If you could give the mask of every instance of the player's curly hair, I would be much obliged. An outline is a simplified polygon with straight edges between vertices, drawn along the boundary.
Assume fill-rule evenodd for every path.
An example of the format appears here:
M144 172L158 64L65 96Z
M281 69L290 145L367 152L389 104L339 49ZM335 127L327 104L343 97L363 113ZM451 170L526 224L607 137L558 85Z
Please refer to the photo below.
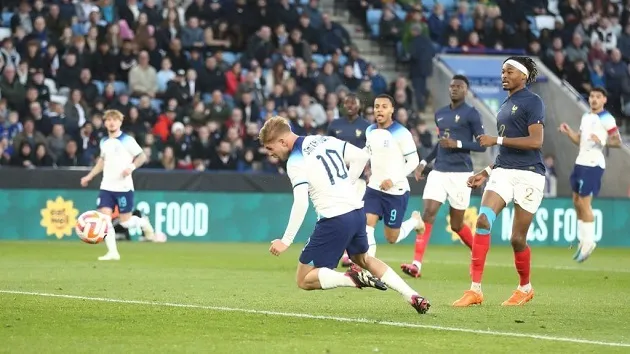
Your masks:
M525 56L511 56L504 61L504 63L509 60L514 60L523 65L528 70L529 74L526 81L526 84L530 84L536 81L538 75L538 71L536 63L532 58Z

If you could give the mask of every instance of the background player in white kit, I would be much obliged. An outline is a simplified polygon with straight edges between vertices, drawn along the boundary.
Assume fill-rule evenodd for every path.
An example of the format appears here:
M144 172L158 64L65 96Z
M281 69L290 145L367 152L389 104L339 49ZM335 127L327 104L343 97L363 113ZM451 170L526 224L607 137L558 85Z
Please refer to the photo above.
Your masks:
M393 120L394 106L394 99L387 95L378 95L374 102L374 111L376 123L371 125L366 131L366 148L370 155L371 172L364 198L367 221L366 230L370 247L367 253L374 257L376 250L374 229L379 219L384 219L384 231L386 240L390 243L397 243L405 239L414 228L417 233L423 233L425 227L419 212L414 211L409 219L403 222L407 208L410 188L407 176L415 170L419 163L419 158L416 145L410 132L401 124Z
M107 255L97 258L101 260L119 260L120 256L116 244L115 232L111 219L112 212L117 205L119 211L120 225L128 229L140 227L145 237L149 239L153 238L154 231L148 219L139 217L132 214L134 207L134 188L131 174L137 168L143 165L147 158L142 149L133 138L120 130L124 117L122 113L116 110L109 110L104 112L103 120L108 133L107 137L102 138L100 145L100 157L91 171L81 179L81 185L85 188L95 176L103 172L99 195L97 201L97 210L108 217L108 233L104 239L108 250Z
M365 224L366 218L362 202L355 192L354 184L362 173L369 157L363 150L333 137L316 136L300 137L291 131L288 121L281 117L273 117L266 121L260 132L260 140L270 155L287 162L287 172L293 186L294 199L288 224L283 237L273 241L269 251L276 256L288 249L300 228L308 209L309 195L320 217L299 258L296 280L299 287L305 290L324 290L340 287L371 287L386 291L388 286L400 293L409 304L419 313L425 313L430 307L429 302L406 284L391 268L381 261L367 254L368 246ZM355 264L345 274L334 271L345 250Z
M604 146L621 147L621 139L617 128L615 118L603 108L607 101L607 93L605 89L597 87L591 90L589 96L590 111L582 115L579 131L575 132L565 122L560 125L559 130L570 138L572 142L579 146L579 151L570 180L573 193L573 203L578 219L578 238L580 242L578 249L573 258L579 262L585 261L597 246L593 239L595 231L594 218L592 210L592 199L599 193L605 166L605 157L603 153Z

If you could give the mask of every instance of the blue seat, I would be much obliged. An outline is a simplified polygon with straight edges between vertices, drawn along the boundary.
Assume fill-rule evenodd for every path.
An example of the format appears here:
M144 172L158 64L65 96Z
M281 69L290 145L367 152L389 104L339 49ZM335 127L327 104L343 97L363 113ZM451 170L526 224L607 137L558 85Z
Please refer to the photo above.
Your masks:
M339 63L341 66L345 65L348 61L348 57L345 55L341 55L339 58Z
M99 95L102 95L104 91L104 83L101 81L97 80L93 80L93 82L97 88Z
M4 27L10 27L11 18L13 17L14 13L12 12L2 12L2 19L1 26Z
M380 35L380 25L378 24L374 24L376 25L370 25L370 31L373 38L378 38Z
M230 52L223 52L223 60L229 65L231 65L238 60L238 57L236 53Z
M322 67L326 60L325 56L320 54L314 54L312 55L312 59L316 64L317 62L318 67Z
M399 19L404 21L405 20L407 16L407 12L401 9L402 10L397 10L395 13L398 18Z
M369 9L371 10L367 10L366 15L367 24L371 26L372 25L379 24L382 16L382 10L378 9Z

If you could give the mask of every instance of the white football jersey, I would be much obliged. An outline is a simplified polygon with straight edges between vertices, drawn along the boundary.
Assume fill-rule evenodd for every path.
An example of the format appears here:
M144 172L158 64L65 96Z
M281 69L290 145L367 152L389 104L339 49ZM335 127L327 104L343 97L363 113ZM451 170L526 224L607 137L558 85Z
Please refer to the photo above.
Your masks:
M347 143L336 138L316 135L318 136L298 137L287 161L287 173L294 188L302 184L308 184L310 198L318 214L325 218L331 218L363 207L363 201L357 197L356 188L349 177L348 170L344 158L344 152Z
M366 131L366 147L370 155L371 173L369 180L368 187L376 190L380 190L380 186L383 181L389 179L393 182L393 188L382 192L395 195L401 195L410 190L409 182L405 173L406 156L417 153L417 148L412 135L407 128L395 121L386 129L377 128L376 123L369 126Z
M607 139L609 134L613 132L617 129L615 118L609 112L605 110L597 114L589 112L582 116L580 127L580 137L579 152L576 161L577 165L605 168L605 157L603 153L603 148L606 144ZM593 134L598 137L602 145L596 143L590 138Z
M133 181L131 175L123 178L123 172L143 150L133 137L121 132L119 136L115 138L105 137L100 140L100 156L104 161L103 176L100 189L115 192L125 192L134 190Z

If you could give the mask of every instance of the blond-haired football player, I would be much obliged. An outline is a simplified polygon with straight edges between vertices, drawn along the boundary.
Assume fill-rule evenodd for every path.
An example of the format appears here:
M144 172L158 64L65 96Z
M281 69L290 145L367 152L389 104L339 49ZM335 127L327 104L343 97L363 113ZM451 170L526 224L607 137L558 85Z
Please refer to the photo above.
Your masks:
M103 176L97 201L98 211L108 216L108 233L104 239L108 250L107 254L97 259L102 260L119 260L120 256L116 244L115 232L111 220L113 209L117 206L119 211L120 225L128 229L140 227L148 240L153 238L154 230L147 218L141 218L132 214L134 207L134 187L132 177L132 172L145 163L147 158L143 151L134 138L121 131L121 127L124 117L122 113L116 110L109 110L104 112L103 120L109 135L100 140L100 157L91 171L81 179L81 185L85 188L95 176L103 171Z
M367 254L369 248L366 230L366 217L361 199L356 195L354 184L360 176L369 158L366 152L353 145L333 137L319 136L300 137L291 131L288 121L281 117L272 117L265 124L260 132L259 138L269 155L287 162L287 173L293 186L294 199L288 224L282 238L273 240L269 251L276 256L287 250L292 243L304 220L308 207L310 197L315 208L320 217L299 258L297 273L297 285L303 290L332 289L338 287L371 287L386 291L388 286L400 293L409 304L419 313L425 313L430 308L430 303L402 280L399 275L383 262ZM345 250L355 264L345 273L334 271L337 265Z

